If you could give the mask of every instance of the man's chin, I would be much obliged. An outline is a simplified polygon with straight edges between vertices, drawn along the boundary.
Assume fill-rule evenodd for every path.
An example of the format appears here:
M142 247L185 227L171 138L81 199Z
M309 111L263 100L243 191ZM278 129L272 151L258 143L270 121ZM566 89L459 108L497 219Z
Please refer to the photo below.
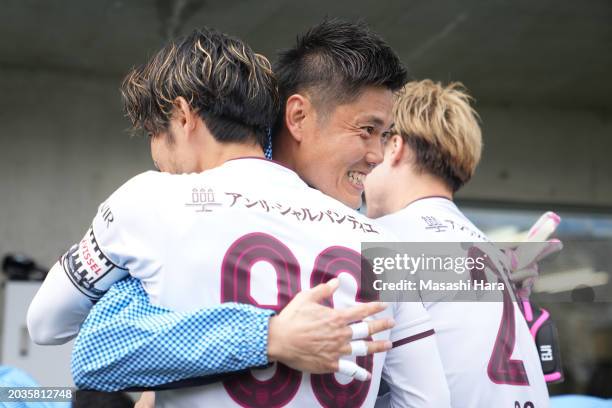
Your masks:
M362 205L362 198L359 194L359 196L352 195L348 195L344 198L346 199L341 200L344 204L351 208L355 210L358 210Z
M350 192L345 189L337 189L325 191L326 190L320 189L323 193L333 198L347 206L353 209L357 210L361 207L362 203L362 198L361 194L356 194L352 191Z

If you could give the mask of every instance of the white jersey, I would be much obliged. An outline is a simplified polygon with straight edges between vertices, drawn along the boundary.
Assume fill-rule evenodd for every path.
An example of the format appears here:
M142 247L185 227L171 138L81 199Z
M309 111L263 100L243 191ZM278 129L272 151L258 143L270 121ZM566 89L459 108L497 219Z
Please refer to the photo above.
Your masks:
M536 347L513 294L508 292L504 302L442 302L424 303L432 319L451 396L451 404L453 408L469 407L545 408L549 406L549 397ZM417 200L402 210L376 220L398 235L400 240L406 242L488 242L486 236L465 217L452 201L439 197Z
M153 304L184 312L210 307L223 302L240 302L280 311L300 290L313 287L342 273L351 279L344 279L333 299L334 307L346 307L365 299L360 280L360 241L389 240L389 236L370 220L335 200L309 187L291 170L272 162L254 158L230 160L216 169L197 174L175 175L156 172L147 172L135 177L120 188L101 206L89 232L63 259L64 267L74 283L84 294L95 298L120 276L128 273L141 280ZM280 365L264 370L255 370L225 382L204 386L156 393L157 407L257 407L374 406L386 353L379 353L374 356L359 357L356 362L372 373L372 381L361 382L338 375L309 375ZM373 336L376 340L390 340L398 345L433 333L430 320L422 304L389 305L381 315L394 317L397 323L393 329ZM388 367L400 366L402 346L388 352L387 360L395 354ZM400 374L386 373L390 378Z

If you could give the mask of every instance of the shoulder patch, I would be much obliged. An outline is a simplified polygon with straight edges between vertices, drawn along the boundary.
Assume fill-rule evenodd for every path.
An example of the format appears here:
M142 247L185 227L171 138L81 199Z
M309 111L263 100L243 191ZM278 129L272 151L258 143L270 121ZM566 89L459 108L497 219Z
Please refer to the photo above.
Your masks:
M85 295L95 300L99 299L107 291L111 284L127 275L127 269L121 268L113 263L102 251L99 246L93 231L92 227L90 227L84 237L79 243L72 246L60 259L62 267L74 285Z

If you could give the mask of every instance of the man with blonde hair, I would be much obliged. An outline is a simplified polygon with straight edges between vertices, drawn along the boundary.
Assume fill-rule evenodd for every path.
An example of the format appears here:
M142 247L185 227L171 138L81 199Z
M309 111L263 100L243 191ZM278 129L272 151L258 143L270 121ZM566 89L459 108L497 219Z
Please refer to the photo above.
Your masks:
M470 105L471 98L461 83L452 83L446 86L429 80L408 83L402 90L394 106L394 132L384 145L384 160L365 179L365 191L368 215L397 234L403 242L479 242L478 247L486 248L486 255L496 259L502 258L483 233L466 218L453 202L453 195L470 180L481 157L482 138L478 115ZM424 304L432 318L442 361L451 395L451 406L456 407L502 407L538 408L548 406L548 394L538 356L532 337L511 292L508 277L504 270L492 261L483 272L490 282L504 281L506 285L499 302L445 302L423 296Z
M470 96L465 92L462 84L455 82L445 87L430 80L409 83L403 88L394 106L395 133L387 142L385 148L385 159L366 179L366 198L369 216L374 218L398 211L416 200L434 196L452 200L454 193L470 180L480 159L482 147L482 138L478 120L478 115L469 104ZM405 183L389 183L388 172L410 181ZM383 190L389 190L387 195Z

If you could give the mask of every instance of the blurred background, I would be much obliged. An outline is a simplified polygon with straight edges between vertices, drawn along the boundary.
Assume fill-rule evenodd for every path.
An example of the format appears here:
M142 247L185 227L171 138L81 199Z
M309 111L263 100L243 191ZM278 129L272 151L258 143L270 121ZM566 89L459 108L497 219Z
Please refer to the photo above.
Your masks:
M570 294L578 284L593 287L597 295L580 303L571 301L545 305L558 323L567 380L550 388L553 393L584 393L612 397L612 263L606 255L612 252L612 81L612 1L538 0L477 0L330 1L232 0L218 1L174 0L136 1L102 0L91 2L72 0L0 0L0 255L23 253L47 270L70 245L81 238L101 202L125 180L152 167L146 138L127 135L128 122L122 115L118 88L123 75L131 66L142 63L168 39L205 24L237 36L273 60L277 50L291 45L297 35L326 16L365 20L395 48L415 79L463 82L475 99L475 107L481 115L485 146L481 163L473 180L459 193L458 202L475 224L500 241L514 241L546 210L556 211L564 219L558 237L575 242L599 242L559 256L544 275L570 273L565 285L541 286L539 291L556 290ZM67 385L69 345L58 351L32 346L24 329L25 310L37 283L5 282L1 295L2 363L22 367L45 385Z

